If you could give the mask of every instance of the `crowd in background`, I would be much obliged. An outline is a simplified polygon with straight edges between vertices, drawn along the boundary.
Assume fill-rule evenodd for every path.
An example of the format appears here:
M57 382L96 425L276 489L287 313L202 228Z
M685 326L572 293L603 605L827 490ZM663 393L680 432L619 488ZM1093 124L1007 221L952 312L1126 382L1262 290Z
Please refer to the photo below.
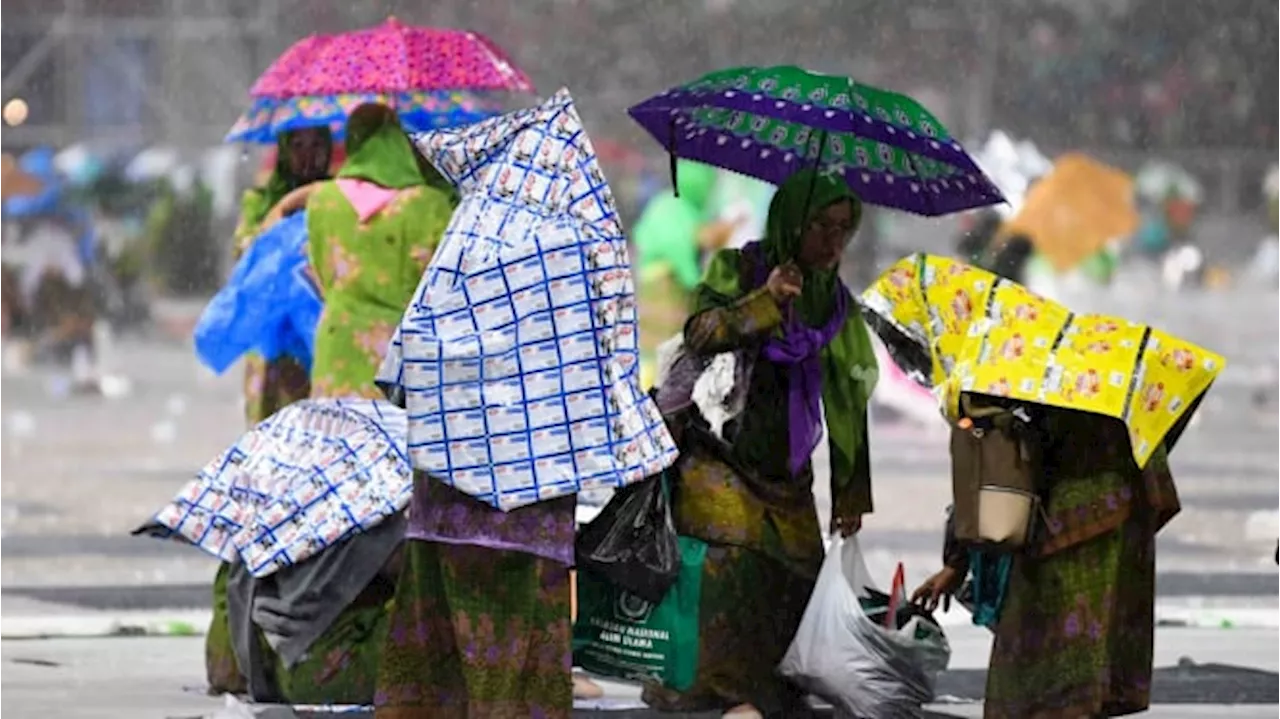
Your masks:
M1276 46L1277 10L1275 3L1241 3L1225 14L1221 5L1204 2L1179 2L1177 12L1170 12L1169 4L1155 0L1138 0L1122 17L1105 23L1066 11L1002 20L1019 29L1003 34L995 110L1012 128L1034 134L1048 144L1080 144L1132 149L1173 148L1192 150L1215 148L1276 147L1276 65L1269 60Z

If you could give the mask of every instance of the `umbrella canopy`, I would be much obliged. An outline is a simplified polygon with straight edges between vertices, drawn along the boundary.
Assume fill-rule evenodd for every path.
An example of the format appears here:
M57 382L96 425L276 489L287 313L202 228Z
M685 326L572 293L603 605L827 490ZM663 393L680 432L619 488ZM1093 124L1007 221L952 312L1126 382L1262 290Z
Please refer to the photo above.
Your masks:
M58 213L62 210L64 184L54 164L55 151L48 147L39 147L29 151L18 159L13 170L5 169L5 197L3 205L3 215L7 217L31 217ZM12 189L8 185L10 172L17 172L29 179L16 183ZM31 179L38 183L33 188ZM24 188L32 191L21 192Z
M328 127L335 140L343 140L347 116L356 108L367 103L382 104L396 110L405 132L421 132L467 124L501 113L501 103L496 96L462 90L438 90L394 93L350 93L332 96L306 96L286 98L260 97L255 99L248 110L238 119L224 139L228 143L235 142L273 144L280 133L311 127Z
M1059 158L1048 175L1031 187L1022 209L1001 231L1002 238L1025 234L1041 254L1060 271L1070 270L1114 241L1129 238L1137 229L1141 220L1135 205L1133 179L1126 173L1078 153L1070 153Z
M990 272L943 257L919 254L898 261L864 292L861 306L869 327L880 336L893 359L913 380L935 391L950 418L957 419L960 394L971 392L1018 401L1087 412L1119 420L1128 427L1133 457L1143 467L1160 444L1171 450L1206 392L1225 366L1224 357L1160 330L1117 317L1077 313Z
M2 160L2 178L0 178L0 200L6 200L12 197L38 195L44 189L44 185L39 178L23 170L12 156L4 153Z
M132 182L146 182L172 175L179 167L181 159L177 150L170 147L157 146L147 148L137 154L127 165L124 172L126 179Z
M407 132L428 131L472 123L499 113L502 109L494 93L501 91L533 92L533 85L496 44L481 34L465 31L404 26L392 17L380 26L348 33L308 36L292 46L270 66L251 88L252 105L234 124L224 141L271 144L281 132L309 127L326 127L340 140L348 114L361 105L373 102L394 108Z
M393 17L376 27L347 33L310 36L293 45L270 66L251 88L250 96L284 98L306 96L334 96L351 93L401 93L440 90L497 90L533 92L533 84L525 73L514 65L499 45L477 32L449 29L405 26Z
M840 175L865 202L928 216L935 216L1004 202L1002 194L934 116L909 97L858 83L848 77L817 74L792 66L744 67L719 71L661 93L630 108L630 115L673 155L696 160L778 184L802 168L817 164L823 171Z

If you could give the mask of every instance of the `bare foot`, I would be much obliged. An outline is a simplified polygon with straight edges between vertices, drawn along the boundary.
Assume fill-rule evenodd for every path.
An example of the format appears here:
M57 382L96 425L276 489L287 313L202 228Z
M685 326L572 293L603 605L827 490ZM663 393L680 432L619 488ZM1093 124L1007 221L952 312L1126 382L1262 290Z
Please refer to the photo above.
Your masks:
M572 678L573 680L573 697L576 699L595 699L603 697L604 691L600 685L585 676L574 674Z
M763 714L756 708L749 704L742 704L731 709L724 713L723 717L735 719L764 719Z

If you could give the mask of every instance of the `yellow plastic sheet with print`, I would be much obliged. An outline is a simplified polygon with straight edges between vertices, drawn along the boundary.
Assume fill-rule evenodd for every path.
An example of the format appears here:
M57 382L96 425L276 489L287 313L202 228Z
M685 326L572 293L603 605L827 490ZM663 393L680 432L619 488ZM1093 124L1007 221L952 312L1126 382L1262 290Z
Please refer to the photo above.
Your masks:
M1076 313L989 272L943 257L917 254L897 262L862 295L864 314L902 369L919 382L933 389L948 417L957 418L960 393L970 392L1095 413L1120 420L1128 426L1134 458L1143 467L1159 443L1173 444L1193 409L1226 364L1222 356L1155 328L1106 315Z

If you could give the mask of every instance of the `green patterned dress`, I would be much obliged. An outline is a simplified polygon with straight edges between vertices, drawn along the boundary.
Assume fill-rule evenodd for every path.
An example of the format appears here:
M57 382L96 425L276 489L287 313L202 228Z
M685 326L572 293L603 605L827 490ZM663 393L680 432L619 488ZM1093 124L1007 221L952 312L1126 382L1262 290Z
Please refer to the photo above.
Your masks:
M355 211L334 182L318 189L308 202L311 263L326 304L317 330L311 378L313 397L383 397L373 381L395 329L412 297L452 211L450 195L424 185L402 189L391 203L364 225L357 222Z
M684 329L685 350L705 357L728 351L756 354L747 392L749 403L726 432L727 445L700 429L696 417L670 419L678 430L681 453L673 506L678 533L708 542L699 612L699 662L693 686L681 693L654 684L645 688L644 700L663 711L720 711L750 703L768 716L807 716L806 694L775 672L796 633L825 554L822 531L814 504L812 463L807 460L797 472L787 448L797 422L791 415L789 391L797 367L769 361L761 347L784 328L783 310L762 285L771 268L796 257L804 215L851 197L843 184L801 173L782 185L770 208L769 231L760 246L719 252L713 259L698 293L697 310ZM859 313L852 308L837 334L821 349L821 393L830 435L833 515L848 519L872 512L869 448L867 442L866 401L871 386L855 368L875 368L874 354ZM848 291L831 276L805 275L806 305L798 300L793 310L811 328L829 321L836 292Z
M383 398L374 380L394 332L451 217L457 199L441 178L419 165L419 159L392 115L370 119L353 117L348 133L348 157L336 179L319 188L307 201L311 267L326 304L317 329L311 375L312 397L348 397ZM395 197L363 222L337 182L345 179L358 180L396 191Z
M1080 413L1059 411L1050 415L1051 442L1043 456L1048 489L1044 538L1031 556L1015 557L994 639L986 690L984 714L985 719L1070 719L1126 715L1149 708L1154 642L1155 534L1181 509L1164 451L1158 451L1141 471L1133 461L1123 425ZM967 571L967 555L957 550L946 564Z

